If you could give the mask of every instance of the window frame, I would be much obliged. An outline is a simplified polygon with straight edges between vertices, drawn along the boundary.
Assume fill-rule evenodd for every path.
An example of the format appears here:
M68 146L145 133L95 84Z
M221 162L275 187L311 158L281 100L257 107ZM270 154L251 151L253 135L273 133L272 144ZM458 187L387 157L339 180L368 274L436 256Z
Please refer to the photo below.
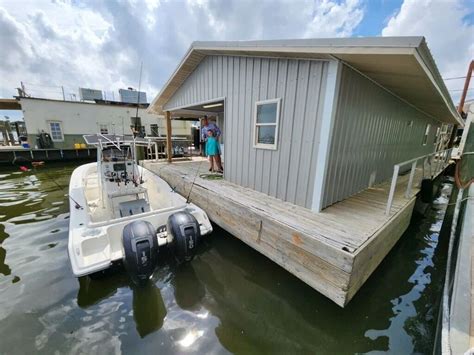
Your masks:
M449 124L442 124L441 129L441 133L442 135L448 133L449 128Z
M150 137L159 137L159 125L157 124L150 124ZM154 128L156 128L156 132L154 132Z
M108 126L108 124L100 123L99 124L99 130L100 134L105 134L109 134L108 131L109 131ZM103 131L107 131L104 133L103 132Z
M254 110L253 131L253 148L257 149L278 150L278 144L280 116L281 98L276 98L274 99L261 100L255 102ZM257 123L257 114L259 105L271 104L276 102L277 106L276 113L276 118L275 123ZM261 143L257 143L258 136L257 132L258 130L257 126L275 126L275 140L273 144Z
M425 127L422 143L423 146L426 146L428 142L429 135L431 130L431 124L429 123L427 123Z
M52 141L55 142L64 142L64 133L63 128L62 121L54 120L48 120L47 123L48 123L49 131L51 138ZM51 124L53 123L57 123L59 126L61 135L61 139L55 139L53 134Z
M441 127L437 127L433 143L435 146L439 143L441 135Z

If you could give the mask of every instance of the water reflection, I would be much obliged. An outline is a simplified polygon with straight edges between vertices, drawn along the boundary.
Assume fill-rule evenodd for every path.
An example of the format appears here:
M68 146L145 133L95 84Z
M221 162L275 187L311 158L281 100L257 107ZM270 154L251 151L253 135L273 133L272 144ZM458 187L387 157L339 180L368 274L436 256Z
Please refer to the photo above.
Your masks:
M7 265L5 261L6 255L6 251L4 248L0 247L0 274L2 274L5 276L7 276L11 274L11 270L9 266Z
M410 353L417 352L423 349L430 349L434 337L435 325L439 307L439 298L443 281L442 267L436 273L436 265L444 265L445 259L444 255L439 255L439 243L446 244L447 240L440 241L440 235L448 200L452 190L452 184L446 183L441 186L440 194L427 212L425 218L416 214L406 233L424 236L415 240L416 247L406 243L394 251L414 261L401 270L406 274L401 276L408 281L403 289L392 287L394 297L391 301L393 314L389 319L389 325L383 330L370 329L366 331L366 336L371 339L386 338L388 342L388 349L400 353ZM394 280L389 276L395 273L399 268L395 265L387 266L385 273L389 280ZM449 225L444 224L446 231L445 235L449 235ZM425 292L430 288L435 289L429 292Z
M337 322L332 321L342 310L310 288L267 259L262 259L256 251L249 251L244 254L239 253L239 242L231 237L222 236L213 240L214 248L192 263L196 272L207 293L202 302L212 315L219 319L219 324L215 329L215 333L222 345L230 352L244 353L249 352L289 353L296 350L300 352L318 353L327 349L337 336L330 327ZM329 316L324 322L317 322L325 317L317 313L326 310ZM314 307L320 301L325 307Z
M160 291L153 283L149 282L145 287L133 287L133 316L136 324L136 328L139 334L142 338L151 333L161 329L167 313Z
M108 274L97 279L92 279L88 276L79 278L79 288L77 298L78 305L82 308L87 308L111 297L121 288L125 288L132 291L133 317L138 334L143 337L162 328L164 320L167 314L165 305L162 297L160 291L155 284L151 281L143 287L137 287L131 282L126 274L121 270L114 275Z
M160 253L160 263L149 286L140 290L132 287L124 270L118 270L98 280L87 278L76 279L71 272L67 255L68 221L68 202L64 192L49 182L43 171L5 174L0 176L0 334L8 334L0 339L0 353L184 353L314 353L331 354L378 351L427 353L431 351L432 338L443 275L444 252L447 240L440 229L446 198L438 199L426 216L415 216L403 237L345 309L340 308L275 264L216 226L214 234L201 245L198 255L189 265L175 266L167 252ZM46 168L62 186L66 186L73 166Z
M200 303L204 297L206 292L204 286L199 280L197 276L192 263L187 263L176 268L173 278L171 282L175 290L174 295L177 303L183 310L196 310L201 307Z
M115 294L118 288L125 287L128 281L124 275L118 273L112 276L111 275L102 277L97 279L93 279L87 276L78 278L79 286L77 297L77 302L80 308L86 308L93 305Z

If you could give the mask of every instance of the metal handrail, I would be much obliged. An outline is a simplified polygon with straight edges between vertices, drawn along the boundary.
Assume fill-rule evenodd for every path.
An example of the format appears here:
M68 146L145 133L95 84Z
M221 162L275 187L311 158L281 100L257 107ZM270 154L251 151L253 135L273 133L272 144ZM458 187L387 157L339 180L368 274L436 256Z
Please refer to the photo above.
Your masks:
M405 194L406 199L410 197L411 192L417 164L419 160L423 160L423 179L425 175L424 167L428 161L429 163L429 170L431 177L435 176L443 170L446 166L451 156L452 148L451 148L440 151L434 152L415 158L399 163L394 165L393 173L385 214L389 216L392 205L397 182L400 170L400 168L411 163L410 174L407 187ZM435 169L433 174L433 165L431 160L428 159L432 156L438 156Z

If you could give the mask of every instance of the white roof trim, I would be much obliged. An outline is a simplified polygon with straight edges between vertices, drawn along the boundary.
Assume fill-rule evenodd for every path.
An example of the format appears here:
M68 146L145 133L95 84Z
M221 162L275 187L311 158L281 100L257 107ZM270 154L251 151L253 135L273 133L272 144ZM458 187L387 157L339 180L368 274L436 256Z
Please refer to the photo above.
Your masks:
M423 37L371 37L367 38L306 39L288 40L250 41L195 42L191 46L175 71L149 106L148 112L160 114L164 106L199 64L203 58L209 55L223 55L296 58L301 59L324 59L337 58L357 68L356 64L351 63L351 59L356 61L364 56L380 56L381 60L385 59L389 60L390 56L405 58L411 69L416 71L420 76L425 78L425 87L431 85L431 89L425 92L423 100L413 98L401 79L397 83L401 87L396 94L411 104L433 117L438 116L440 121L457 124L463 126L463 122L456 110L433 60ZM414 57L420 68L412 65ZM385 86L383 80L377 80L380 85ZM431 62L425 63L424 57ZM398 74L403 74L400 68ZM367 71L366 76L372 76ZM423 55L419 53L423 50Z

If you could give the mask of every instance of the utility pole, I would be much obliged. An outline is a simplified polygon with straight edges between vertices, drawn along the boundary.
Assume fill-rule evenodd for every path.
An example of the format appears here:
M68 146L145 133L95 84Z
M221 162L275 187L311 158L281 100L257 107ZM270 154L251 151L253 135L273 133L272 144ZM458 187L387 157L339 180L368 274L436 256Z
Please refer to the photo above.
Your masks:
M470 81L474 67L474 61L471 61L466 78L463 90L458 108L458 112L461 114L463 112L463 108L469 87Z
M464 86L459 105L458 106L458 112L461 116L462 114L466 96L467 96L467 92L469 88L470 80L473 72L474 66L474 61L471 61L468 70ZM455 139L457 134L457 130L458 126L454 124L453 129L453 130L451 134L450 140L448 144L448 148L452 148Z

